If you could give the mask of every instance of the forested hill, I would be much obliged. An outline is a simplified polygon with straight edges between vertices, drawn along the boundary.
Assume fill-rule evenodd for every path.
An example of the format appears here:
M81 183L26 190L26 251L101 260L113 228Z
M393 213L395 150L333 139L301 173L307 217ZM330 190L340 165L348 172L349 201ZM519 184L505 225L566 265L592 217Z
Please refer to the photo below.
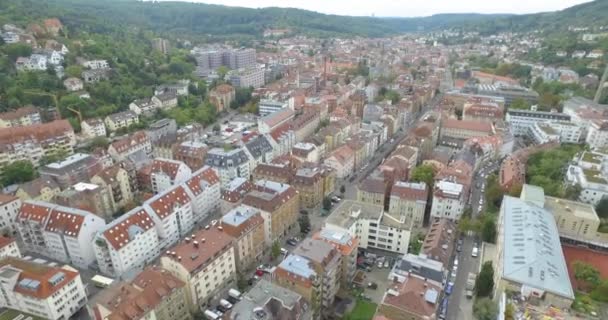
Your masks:
M83 29L93 32L102 32L118 28L140 28L149 30L159 34L177 34L198 38L207 36L225 38L256 37L261 35L266 28L288 28L301 33L316 36L355 36L378 37L409 31L438 29L450 27L484 31L518 30L542 27L553 29L560 29L568 25L596 24L601 25L608 24L608 1L602 0L576 6L559 12L524 15L442 14L420 18L390 18L352 17L322 14L305 10L277 8L252 9L195 3L166 1L158 2L127 0L105 0L101 1L83 0L1 0L0 5L0 23L13 22L27 22L49 16L57 16L69 27Z

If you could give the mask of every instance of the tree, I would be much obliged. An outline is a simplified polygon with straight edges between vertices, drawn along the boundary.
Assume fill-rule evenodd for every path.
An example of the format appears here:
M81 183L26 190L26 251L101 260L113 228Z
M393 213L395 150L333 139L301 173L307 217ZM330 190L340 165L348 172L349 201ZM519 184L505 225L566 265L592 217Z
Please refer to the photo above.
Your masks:
M419 254L422 247L422 244L425 236L421 233L418 233L415 237L411 237L410 240L408 252L415 255Z
M498 313L499 312L497 304L489 298L482 298L476 300L473 306L473 313L477 320L493 320L497 319Z
M80 77L82 73L82 67L78 65L69 65L65 70L65 74L69 77L73 77L80 78Z
M280 256L281 252L281 246L279 242L278 241L274 241L276 242L273 242L271 250L271 255L273 259L275 259Z
M595 208L597 213L599 217L604 219L608 218L608 198L604 197L598 203Z
M513 101L509 107L509 109L526 109L526 110L530 108L530 104L525 100L521 98L518 98L514 100Z
M221 128L219 124L214 124L213 129L213 130L216 134L220 132Z
M600 281L600 274L598 270L593 266L587 263L576 260L573 264L575 279L583 284L588 288L593 289L597 286Z
M476 279L475 286L476 297L490 297L492 293L494 285L494 272L491 260L484 263L480 272Z
M216 71L219 77L219 79L224 80L227 73L228 73L229 69L228 67L222 65L216 69Z
M308 216L309 215L301 215L298 220L300 228L301 233L302 232L305 230L310 230L311 228L310 220Z
M106 137L102 136L99 136L92 139L89 146L91 150L94 150L100 148L104 149L108 147L109 143L109 141Z
M30 181L36 178L37 174L32 163L28 161L16 161L12 163L7 165L2 169L1 180L3 186L7 186L18 183L22 183Z
M418 166L412 171L411 180L417 182L425 182L429 187L433 185L433 181L435 176L435 171L433 166L429 165L421 165L419 166Z
M491 243L495 243L495 241L497 233L495 219L493 215L489 214L484 218L481 228L481 234L483 241Z
M32 47L28 45L20 43L13 43L15 44L10 44L5 47L4 51L9 58L12 62L16 61L18 57L29 57L32 53Z
M344 194L346 190L344 185L343 184L340 188L340 193L343 194Z
M322 202L322 205L325 210L330 210L332 205L331 199L329 197L325 197Z

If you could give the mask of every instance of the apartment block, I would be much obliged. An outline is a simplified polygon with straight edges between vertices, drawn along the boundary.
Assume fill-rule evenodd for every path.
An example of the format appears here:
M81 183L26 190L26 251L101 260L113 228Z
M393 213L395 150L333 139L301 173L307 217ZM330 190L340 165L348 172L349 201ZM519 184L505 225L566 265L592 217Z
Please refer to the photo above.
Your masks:
M223 230L235 239L235 257L237 270L242 274L261 261L265 248L264 220L258 210L249 207L239 206L226 213L221 219Z
M244 296L245 297L234 305L229 317L230 320L251 319L277 320L281 319L300 320L310 320L312 317L309 304L302 296L293 291L280 286L261 278Z
M159 238L160 251L176 243L184 236L191 231L195 224L193 210L192 201L188 194L183 186L175 186L145 201L142 207L153 219Z
M116 207L121 208L128 204L133 202L133 192L129 178L129 173L118 165L114 165L101 171L91 178L91 183L101 186L109 190L112 196L112 200L116 206Z
M455 248L457 228L453 221L448 219L436 219L438 218L432 220L428 231L422 244L421 253L426 255L429 258L441 262L446 269L449 268L450 261L454 248Z
M13 234L17 230L17 226L16 219L21 207L22 202L20 198L13 196L2 194L0 194L0 229L4 232Z
M24 160L32 162L34 166L38 166L42 157L61 153L69 155L73 153L73 149L76 144L75 134L71 126L67 120L56 120L51 122L40 124L35 124L27 126L7 128L0 128L0 143L3 147L0 150L0 167L17 161Z
M195 223L202 221L208 216L221 208L221 203L220 180L218 176L214 170L208 166L205 166L191 174L193 175L182 185L192 200L193 216Z
M143 208L139 207L130 211L113 221L97 234L94 243L94 251L100 272L106 275L117 277L126 273L141 270L148 264L152 262L160 253L160 242L153 218Z
M155 193L159 193L185 181L192 175L191 169L186 165L183 162L169 159L158 158L153 161L150 174L152 186L152 191Z
M17 217L18 233L27 251L31 251L81 268L88 268L95 263L95 256L93 250L93 240L96 234L105 228L105 221L96 215L87 211L60 206L50 203L34 201L25 201Z
M207 157L204 163L214 169L215 169L219 176L222 186L228 185L233 178L240 177L249 179L251 171L249 159L246 152L241 148L239 148L228 151L218 148L213 148L207 153Z
M81 309L87 303L87 294L78 271L68 266L58 267L42 264L32 261L15 258L6 258L0 261L0 289L3 293L0 297L0 306L24 312L40 318L54 320L69 319Z
M266 245L269 246L275 241L280 240L297 222L299 207L299 194L291 185L264 180L259 180L255 185L253 190L245 196L242 203L246 206L259 210L265 222L264 224Z
M0 114L0 128L6 128L23 126L27 126L42 123L40 113L38 109L33 106L26 106L17 109L1 113Z
M189 306L186 284L165 270L157 267L150 267L139 273L131 282L121 282L114 284L98 293L88 305L87 308L90 318L95 320L114 319L146 319L169 320L188 320L193 319Z
M16 241L15 238L6 237L4 236L0 236L0 259L7 257L15 257L19 258L21 257L21 253Z
M306 208L313 208L321 204L325 194L324 191L324 181L322 171L318 168L300 168L295 172L295 176L293 178L292 185L299 193L301 207Z
M112 218L117 209L113 200L112 191L106 186L102 186L90 183L80 182L64 190L56 195L54 199L55 203L68 207L77 208L89 211L109 221L113 219Z
M423 225L429 190L425 182L421 182L417 183L398 181L392 186L389 201L389 208L388 212L391 216L396 217L400 220L404 221L405 225L410 225L414 228L419 228Z
M341 264L341 268L340 272L341 276L341 285L345 288L351 284L357 270L357 260L359 240L355 237L351 236L348 232L329 229L328 228L324 228L314 234L312 238L316 240L322 240L332 245L342 255Z
M431 210L431 217L435 218L445 218L455 220L459 219L464 210L465 202L465 190L463 185L458 183L447 180L441 180L436 182L433 193L433 200Z
M228 285L236 283L236 269L234 243L234 238L223 231L221 226L213 226L199 231L186 238L179 244L167 250L161 258L161 266L187 285L191 309L193 311L206 308L220 291Z
M304 298L311 307L312 318L316 319L320 318L321 312L320 311L323 297L322 290L322 276L317 274L314 263L306 258L293 254L291 254L282 261L276 268L273 274L273 282L280 286L296 293Z

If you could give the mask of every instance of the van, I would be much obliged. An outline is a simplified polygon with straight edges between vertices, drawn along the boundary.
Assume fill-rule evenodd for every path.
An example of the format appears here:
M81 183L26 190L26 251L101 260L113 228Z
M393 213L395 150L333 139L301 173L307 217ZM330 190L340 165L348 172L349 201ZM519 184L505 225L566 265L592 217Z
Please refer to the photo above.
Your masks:
M210 310L206 310L204 313L205 317L209 320L215 320L219 319L219 315L218 315L214 312Z

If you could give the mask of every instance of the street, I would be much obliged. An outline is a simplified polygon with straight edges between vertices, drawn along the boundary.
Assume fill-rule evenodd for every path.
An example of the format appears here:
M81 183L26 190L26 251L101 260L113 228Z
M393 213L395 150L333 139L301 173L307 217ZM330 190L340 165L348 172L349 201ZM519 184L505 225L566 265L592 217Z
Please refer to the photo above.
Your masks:
M455 254L459 261L457 275L454 284L452 293L449 297L448 310L446 319L451 320L462 320L473 319L472 312L472 305L473 299L466 298L465 294L467 278L469 272L478 273L479 263L479 257L473 258L471 254L475 241L474 237L466 236L463 241L462 247L462 251Z

